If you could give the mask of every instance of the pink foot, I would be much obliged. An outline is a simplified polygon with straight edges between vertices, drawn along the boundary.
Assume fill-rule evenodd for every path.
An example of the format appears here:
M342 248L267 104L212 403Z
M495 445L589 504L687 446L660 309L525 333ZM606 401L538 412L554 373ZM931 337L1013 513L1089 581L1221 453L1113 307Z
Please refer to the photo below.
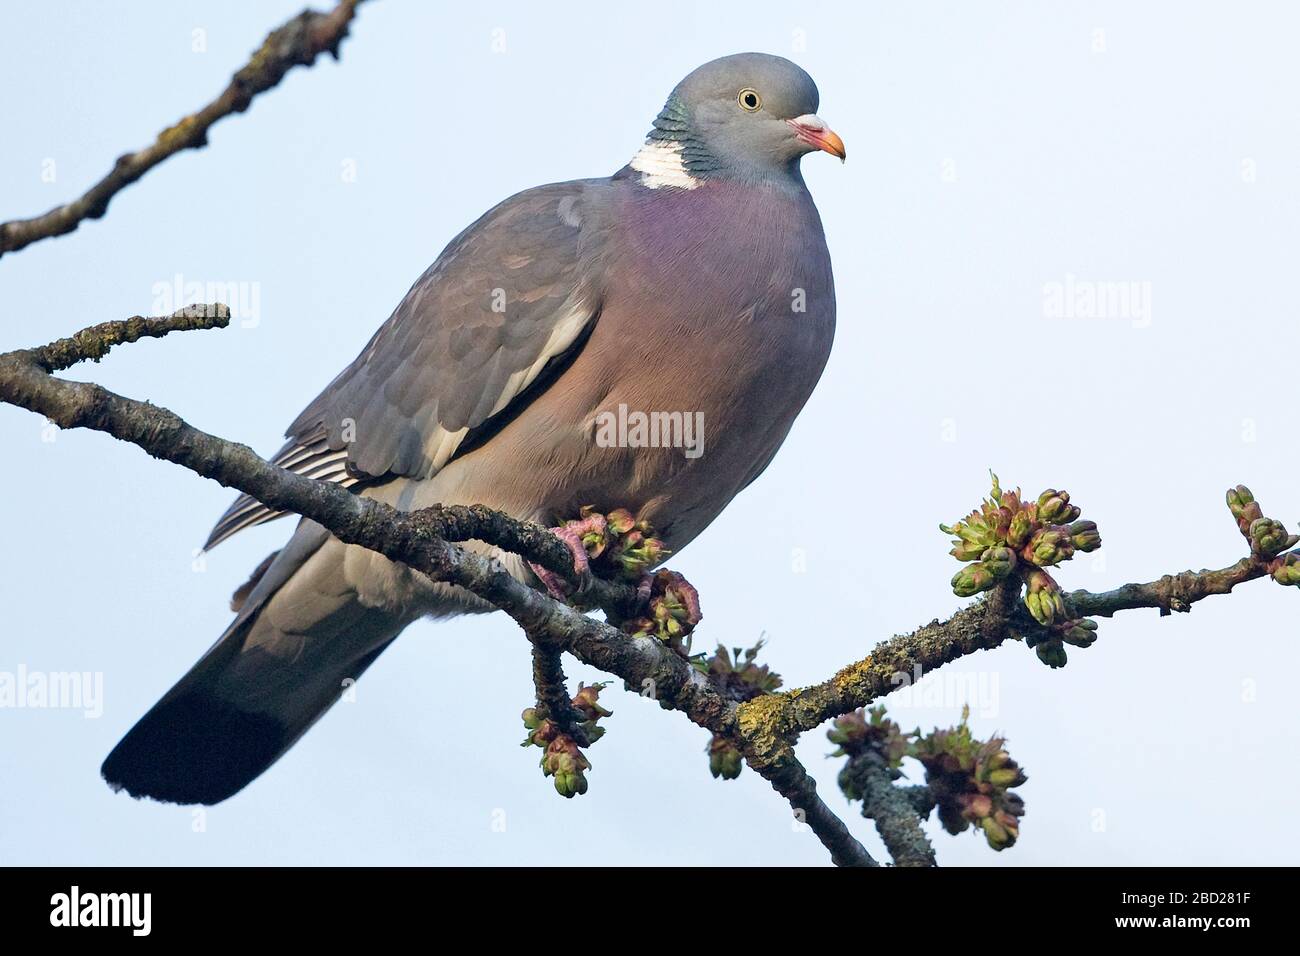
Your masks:
M676 592L679 599L687 612L686 622L692 628L700 623L702 616L698 591L690 582L677 572L665 571L664 575L671 575L671 579L667 582L666 587L670 587Z
M698 590L679 573L668 570L661 570L641 577L637 587L638 603L642 615L623 622L625 632L636 634L653 634L670 646L689 654L690 635L702 619Z
M591 573L589 557L583 542L583 535L595 529L590 518L579 521L571 521L562 526L549 529L565 543L573 556L575 574L581 579ZM563 576L535 563L529 562L530 567L545 586L550 595L559 601L565 601L572 589Z
M641 576L636 588L636 609L637 613L641 613L648 609L649 604L655 579L655 572L646 572Z
M636 589L638 612L646 611L658 583L660 592L670 588L677 592L678 599L687 612L687 623L693 627L702 621L698 591L681 573L665 570L644 573L639 580Z

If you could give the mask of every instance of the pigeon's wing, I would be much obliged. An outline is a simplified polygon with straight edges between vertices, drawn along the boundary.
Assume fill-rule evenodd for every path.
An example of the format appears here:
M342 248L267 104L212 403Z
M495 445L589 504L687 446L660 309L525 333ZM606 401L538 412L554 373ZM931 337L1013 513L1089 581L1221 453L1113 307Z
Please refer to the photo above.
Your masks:
M600 297L596 281L599 241L586 182L544 186L516 195L494 208L454 239L412 288L361 353L287 429L288 442L272 461L306 476L352 486L396 476L427 478L505 419L514 403L527 401L581 348L600 311ZM204 548L209 548L243 528L272 519L282 514L242 495L218 522Z

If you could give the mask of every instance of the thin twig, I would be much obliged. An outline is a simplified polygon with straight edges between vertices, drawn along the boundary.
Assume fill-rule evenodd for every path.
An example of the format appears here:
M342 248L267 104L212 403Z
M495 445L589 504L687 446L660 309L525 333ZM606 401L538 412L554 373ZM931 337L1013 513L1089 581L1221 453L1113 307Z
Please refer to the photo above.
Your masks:
M142 338L161 338L172 332L227 328L230 318L230 309L224 304L187 306L168 316L158 317L135 316L129 319L105 322L80 331L71 336L27 351L31 360L47 372L60 371L84 361L99 362L115 345L133 343Z
M575 714L562 665L562 657L559 651L534 643L531 649L532 657L532 668L538 713L540 717L552 720L564 733L573 736L576 725Z
M0 224L0 255L22 249L36 241L73 232L84 220L102 218L114 196L171 156L186 149L196 149L207 145L207 131L222 118L247 110L254 97L276 86L294 65L311 65L323 51L337 58L340 42L346 35L359 0L342 0L327 14L306 10L270 33L245 66L235 73L228 85L214 101L161 132L153 143L138 151L121 155L108 173L81 197L35 217Z
M1074 591L1064 596L1068 606L1077 617L1097 616L1109 617L1122 610L1145 608L1159 608L1163 616L1175 612L1188 612L1192 604L1209 596L1229 594L1236 585L1268 575L1268 562L1253 556L1249 556L1228 567L1217 570L1187 571L1174 575L1166 575L1156 581L1144 584L1126 584L1109 592L1095 593L1084 590Z

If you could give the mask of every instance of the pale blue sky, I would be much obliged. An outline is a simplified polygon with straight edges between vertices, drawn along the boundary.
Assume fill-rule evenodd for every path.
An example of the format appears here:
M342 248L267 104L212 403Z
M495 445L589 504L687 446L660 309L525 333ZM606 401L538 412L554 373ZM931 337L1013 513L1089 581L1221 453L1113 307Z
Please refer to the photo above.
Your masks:
M299 409L351 358L449 238L497 200L531 184L611 173L632 155L673 83L702 61L748 48L791 56L819 82L823 116L846 140L849 163L809 156L804 174L822 213L838 279L839 333L826 376L775 463L674 565L700 587L707 616L697 646L770 639L765 657L792 685L821 679L880 640L955 610L945 538L935 528L978 502L990 467L1030 492L1063 484L1103 530L1105 549L1064 568L1065 586L1098 588L1236 560L1243 545L1221 501L1225 487L1246 481L1277 518L1300 518L1294 391L1285 380L1298 344L1294 271L1300 252L1299 16L1285 3L737 4L440 5L391 1L364 6L339 63L296 71L245 115L219 124L207 150L176 157L115 199L107 218L0 260L0 350L43 342L91 323L151 311L159 282L240 282L259 294L257 325L136 345L72 374L172 408L198 426L270 453ZM36 415L0 406L2 670L102 672L104 712L0 709L0 861L8 863L824 863L824 851L755 773L728 784L708 777L704 730L614 687L586 796L564 802L541 776L517 715L531 695L527 645L503 616L414 626L287 758L197 826L190 810L114 796L96 775L102 756L226 626L228 594L290 531L284 521L238 535L194 568L193 554L231 494L96 433L46 434ZM1261 581L1171 620L1138 611L1102 625L1098 643L1052 673L1019 644L968 658L937 673L938 689L893 711L904 726L950 724L972 696L977 733L1004 732L1029 775L1021 843L1005 854L932 828L944 864L1294 863L1295 720L1297 594ZM80 193L126 151L212 97L263 36L301 3L5 3L0 41L0 220L34 214ZM1150 295L1147 317L1048 318L1045 285L1126 281ZM849 814L820 732L798 748L829 802ZM849 822L877 850L870 823Z

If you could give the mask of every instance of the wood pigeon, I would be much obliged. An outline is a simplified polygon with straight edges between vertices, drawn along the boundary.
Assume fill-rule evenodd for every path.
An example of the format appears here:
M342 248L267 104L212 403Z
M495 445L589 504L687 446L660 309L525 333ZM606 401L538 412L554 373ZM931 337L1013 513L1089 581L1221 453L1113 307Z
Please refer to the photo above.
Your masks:
M540 186L507 198L455 237L360 353L291 424L275 464L405 509L479 502L523 519L555 524L589 505L603 511L625 508L651 523L670 549L678 550L697 536L771 461L820 377L833 340L835 305L831 264L819 215L800 173L800 157L817 149L845 158L842 140L816 115L819 93L808 73L781 57L748 52L715 60L694 70L673 90L637 155L613 176ZM168 802L213 804L239 791L283 754L413 620L492 610L484 601L362 548L343 544L319 525L303 518L286 546L261 564L231 602L238 615L211 649L129 732L103 763L102 774L113 788ZM658 414L689 416L698 427L690 449L675 441L629 441L627 429L600 427L614 420ZM218 522L206 546L280 514L242 496ZM537 577L514 555L498 555L519 578L537 586Z

